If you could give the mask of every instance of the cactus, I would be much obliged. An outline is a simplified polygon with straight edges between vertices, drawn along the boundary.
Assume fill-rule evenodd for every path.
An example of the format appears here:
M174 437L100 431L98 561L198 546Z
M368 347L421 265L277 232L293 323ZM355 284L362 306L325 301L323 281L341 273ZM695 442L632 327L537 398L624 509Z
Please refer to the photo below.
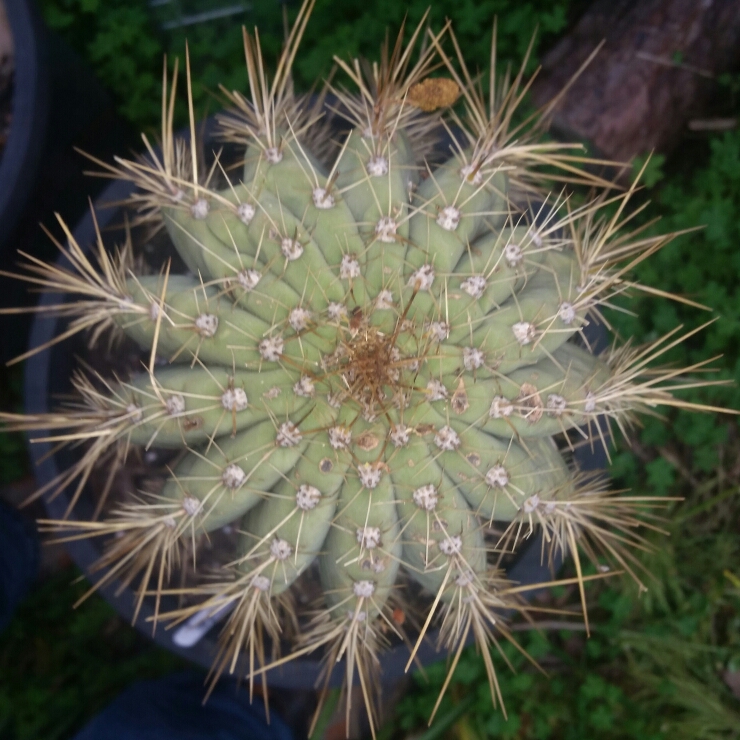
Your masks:
M352 129L337 142L319 102L300 97L291 88L291 67L313 3L305 1L271 80L266 73L258 41L244 33L251 96L225 91L230 109L219 117L224 140L244 146L242 170L228 172L219 159L207 169L192 118L190 143L171 131L177 71L169 91L165 65L161 148L138 160L98 162L103 174L134 182L135 223L165 230L184 266L179 272L156 255L146 270L128 242L112 255L99 239L90 256L64 225L68 269L27 258L29 283L76 297L52 309L73 321L59 339L84 330L98 343L104 333L125 334L143 349L144 370L130 378L106 378L79 370L72 379L79 398L56 413L34 418L5 415L6 427L48 431L60 441L88 441L77 463L36 495L72 488L70 515L95 465L109 464L111 480L132 449L170 448L174 459L163 487L111 503L101 500L93 522L68 518L41 524L64 538L108 536L100 565L128 584L137 584L138 601L173 591L172 570L191 561L210 533L231 524L240 532L234 560L188 589L185 606L156 620L181 620L201 610L228 612L213 673L235 672L239 655L247 655L249 685L272 666L323 648L328 668L345 657L347 684L358 674L372 724L376 721L378 654L390 639L407 639L393 609L400 605L421 624L409 663L432 623L454 666L471 634L484 655L494 703L502 704L491 654L499 639L513 640L506 619L524 606L500 565L538 528L545 532L543 558L572 557L587 620L582 557L628 572L642 585L643 575L630 547L644 547L640 531L667 500L610 492L603 480L577 471L571 452L581 444L608 446L614 425L626 434L638 415L660 405L693 407L672 392L702 383L673 368L655 368L654 361L684 337L678 331L647 346L616 345L596 356L583 335L615 296L642 288L629 279L629 268L671 240L631 233L626 208L635 188L619 193L583 167L589 161L568 145L541 141L548 111L522 125L513 122L526 87L522 73L500 81L494 67L486 96L468 69L450 28L425 36L423 21L404 46L403 31L374 67L336 59L352 88L332 87L336 111ZM320 602L296 617L292 586L305 577L319 580ZM551 192L566 182L586 184L594 194L578 203ZM440 163L435 158L435 138L446 131L451 142Z

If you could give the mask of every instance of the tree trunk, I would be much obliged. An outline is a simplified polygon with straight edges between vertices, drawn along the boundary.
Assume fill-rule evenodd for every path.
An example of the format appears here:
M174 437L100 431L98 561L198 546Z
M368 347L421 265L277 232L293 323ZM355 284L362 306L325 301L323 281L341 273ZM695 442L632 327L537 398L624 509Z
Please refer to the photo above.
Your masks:
M560 137L585 141L599 154L618 161L629 161L635 156L655 150L668 152L678 144L690 118L701 112L713 90L716 76L737 66L740 61L740 0L596 0L570 34L556 45L544 58L543 69L531 89L536 105L544 105L554 98L603 39L604 46L556 106L553 118L553 131Z

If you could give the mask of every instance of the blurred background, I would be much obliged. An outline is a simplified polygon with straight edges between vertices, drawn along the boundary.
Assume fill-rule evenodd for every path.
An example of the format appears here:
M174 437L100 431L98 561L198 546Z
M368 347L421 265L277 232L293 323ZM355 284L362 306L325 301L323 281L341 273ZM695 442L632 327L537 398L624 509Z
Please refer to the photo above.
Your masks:
M433 666L399 686L379 737L386 740L452 738L558 739L727 740L740 737L740 432L736 417L670 411L634 430L631 448L620 438L611 459L614 487L631 488L636 495L679 497L657 532L648 532L640 560L653 575L643 595L628 580L610 578L588 589L592 633L588 640L578 623L570 630L514 625L522 645L548 672L543 676L507 645L501 647L515 671L496 658L507 715L492 707L482 662L473 651L465 652L432 728L425 724L445 676L445 664ZM716 317L718 321L670 352L665 361L685 365L718 355L714 377L736 383L686 394L697 402L740 410L740 9L737 2L668 0L440 0L432 5L430 23L438 29L449 16L470 68L488 69L493 21L497 18L498 70L520 65L534 36L527 73L544 66L531 91L528 110L547 101L603 37L608 42L555 114L553 135L583 140L593 152L634 162L621 181L623 185L649 158L633 208L653 202L634 219L651 233L679 232L700 225L705 228L682 235L636 270L638 280L709 306L711 313L643 294L629 301L629 314L617 306L607 316L621 336L646 342L682 323L688 330ZM266 59L277 58L286 18L294 17L300 3L255 0L0 0L0 269L12 271L17 247L50 259L55 249L38 225L52 226L55 210L74 225L104 183L82 176L86 163L73 146L104 159L140 147L139 131L157 136L161 106L162 58L170 70L189 42L197 116L219 111L218 85L247 92L240 26L258 26ZM43 549L40 575L11 622L0 635L0 739L65 740L133 680L165 674L185 664L138 635L98 595L71 609L87 587L60 547ZM403 19L413 29L430 0L318 0L295 66L295 85L303 91L332 72L332 55L375 57L388 28L393 39ZM3 500L16 504L35 488L22 437L0 434L0 484ZM0 407L20 411L22 367L16 365L0 370ZM3 319L2 352L4 362L24 350L28 318ZM4 307L32 302L13 281L0 277L0 304ZM541 605L577 609L578 591L562 587ZM177 123L187 121L182 98ZM331 737L323 727L315 737Z

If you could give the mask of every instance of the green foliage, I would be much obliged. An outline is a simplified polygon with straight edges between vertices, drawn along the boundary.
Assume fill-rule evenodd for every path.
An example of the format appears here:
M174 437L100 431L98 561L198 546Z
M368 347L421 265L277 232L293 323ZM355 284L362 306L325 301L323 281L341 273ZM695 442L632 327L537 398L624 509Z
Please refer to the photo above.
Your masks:
M100 596L92 596L74 611L73 605L89 587L85 582L78 580L79 572L73 568L67 568L50 577L34 591L19 609L14 619L0 638L0 736L5 740L64 740L114 698L124 688L135 680L158 677L183 666L183 662L172 654L153 645L123 621Z
M649 163L645 182L651 200L650 217L661 216L660 222L648 229L647 234L688 231L637 268L634 274L641 282L688 298L713 309L711 313L698 311L693 307L644 295L636 295L628 302L630 314L611 312L609 317L622 336L641 341L653 339L679 323L689 330L713 319L717 320L690 340L672 349L664 360L687 366L714 356L723 355L713 366L712 379L733 381L731 385L685 392L683 396L695 402L740 409L740 347L736 340L740 333L740 303L737 299L737 287L740 274L740 221L737 215L740 210L740 131L732 131L710 138L706 161L694 168L673 166L671 174L663 174L663 160L655 156ZM718 452L734 422L713 414L699 416L681 410L668 413L666 420L646 419L639 441L648 448L672 446L687 467L699 473L709 473L718 466ZM632 450L617 458L616 467L622 482L632 487L639 485L641 474ZM649 470L651 490L667 491L673 482L665 464L656 462Z
M220 109L221 105L210 98L220 85L246 93L247 78L242 47L241 25L258 26L266 59L275 59L280 51L283 35L282 4L276 0L262 0L243 14L165 31L161 25L178 17L174 9L152 9L145 0L42 0L41 8L48 26L61 34L92 67L103 84L115 94L121 115L143 130L157 129L160 113L158 95L161 84L161 58L167 53L170 71L175 57L183 61L186 40L189 46L194 82L194 101L200 116ZM433 4L430 19L439 28L449 16L455 18L456 30L471 69L488 69L491 28L494 16L498 16L499 64L520 63L535 29L539 28L528 72L534 71L537 50L564 29L573 0L517 2L513 0L488 0L484 2L444 0ZM338 4L330 0L318 0L302 44L301 61L295 70L296 88L305 91L332 72L334 54L346 59L359 54L374 57L389 28L396 29L407 17L407 28L414 28L430 4L427 0L400 3L390 0ZM187 123L187 108L181 99L177 109L177 127ZM295 16L299 3L287 3L289 21ZM191 3L192 12L212 8L212 4Z

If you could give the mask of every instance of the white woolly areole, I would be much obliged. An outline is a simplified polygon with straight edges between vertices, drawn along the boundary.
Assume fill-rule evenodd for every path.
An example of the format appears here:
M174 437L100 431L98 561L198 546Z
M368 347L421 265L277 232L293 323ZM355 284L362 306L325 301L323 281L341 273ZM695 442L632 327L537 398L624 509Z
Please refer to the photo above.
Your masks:
M366 621L367 617L367 612L362 610L357 612L348 608L346 615L348 620L353 621L360 623Z
M276 147L269 147L264 152L265 158L268 162L272 164L276 164L280 162L283 157L283 153Z
M515 243L508 243L504 249L504 256L507 262L510 266L514 267L522 262L524 255L520 246Z
M437 217L436 222L440 227L447 231L455 231L459 225L461 217L461 211L457 208L453 206L447 206L441 209Z
M431 265L425 265L413 272L407 283L411 287L418 290L426 291L430 289L434 281L435 275L434 271Z
M560 304L558 313L558 317L567 325L571 324L576 318L576 311L572 303L568 302L564 302Z
M440 342L445 340L449 335L450 328L449 324L445 322L436 321L434 322L430 322L428 326L429 331L436 340Z
M361 464L357 468L359 477L362 484L365 488L374 489L380 482L382 475L382 470L380 466L376 464L366 462Z
M338 392L327 394L327 401L328 405L332 408L337 409L341 408L344 397L342 393L338 391Z
M588 413L593 413L596 409L596 397L592 392L588 392L586 395L584 407L584 411Z
M229 489L234 490L240 487L244 482L246 478L246 473L240 466L234 463L230 463L224 470L221 477L223 484Z
M402 447L409 443L410 437L410 428L405 425L399 424L392 427L389 435L391 440L395 447Z
M277 444L282 447L291 447L299 444L302 438L302 434L296 425L291 422L285 422L280 425L276 438Z
M486 280L484 276L480 275L474 275L461 282L461 289L473 298L481 298L486 290Z
M169 515L162 519L162 524L168 528L173 529L177 526L176 520L173 516ZM119 533L116 533L116 537L118 537ZM123 535L123 532L120 532L121 536Z
M343 256L340 266L339 274L341 279L353 279L359 277L361 273L359 261L352 255L347 255Z
M461 167L460 174L462 179L475 185L479 185L483 182L483 177L480 169L471 164Z
M560 417L567 407L567 401L561 394L549 394L546 401L546 409L549 416Z
M378 527L370 526L365 527L359 527L356 531L356 539L361 548L371 550L376 548L380 545L381 539L381 532Z
M237 276L237 279L240 285L245 291L250 292L257 286L261 278L261 273L254 269L251 268L240 271Z
M192 517L198 514L201 508L201 502L193 496L186 495L183 499L181 505L186 514Z
M151 302L149 309L149 316L152 321L156 321L160 314L160 307L159 303Z
M530 497L524 501L523 505L523 509L526 514L530 514L536 510L540 503L539 495L535 494Z
M493 398L489 411L489 417L497 419L500 418L508 417L513 413L514 407L512 402L504 397L499 395L498 395Z
M264 592L268 591L270 587L271 583L269 578L265 576L257 574L259 575L255 575L251 582L251 585L258 590Z
M212 314L200 314L195 321L195 325L200 335L203 337L209 338L214 336L218 327L218 317Z
M356 597L361 598L371 598L375 590L375 585L372 581L366 580L362 580L360 581L356 581L353 585L353 592Z
M297 240L292 239L288 237L284 237L281 241L281 251L288 261L294 261L301 257L304 251L303 245Z
M306 511L314 509L318 504L321 498L321 493L318 488L307 484L301 485L296 493L296 506L300 509Z
M271 542L270 549L271 556L278 560L283 561L289 558L293 551L292 546L284 539L277 537Z
M451 556L460 553L462 548L462 540L460 536L454 535L455 536L448 537L439 542L439 548L444 555Z
M421 509L428 511L434 510L438 501L437 488L432 484L428 484L418 488L414 491L413 496L414 503Z
M375 310L387 310L393 308L393 296L391 290L381 290L375 300Z
M246 409L248 405L248 399L245 391L241 388L229 388L221 395L221 404L226 410L233 411L242 411Z
M260 342L258 346L258 350L262 358L267 361L276 362L279 360L284 348L284 340L280 337L268 337Z
M313 397L315 394L315 385L309 376L303 376L293 385L293 390L296 395L302 397Z
M434 438L435 445L443 451L451 451L457 449L461 443L459 436L456 431L449 426L444 426L439 429Z
M346 449L351 443L352 435L351 430L343 426L336 426L329 429L328 435L330 444L333 449Z
M210 208L208 201L200 197L191 207L191 214L195 220L202 220L206 218L209 212Z
M448 396L448 391L442 382L436 379L432 379L427 384L426 388L429 400L432 401L445 400Z
M383 243L394 243L396 240L396 234L398 226L395 220L388 216L383 216L378 221L375 227L376 238Z
M511 328L517 342L523 346L532 342L536 335L536 327L531 322L516 322Z
M463 363L466 370L471 371L482 367L485 363L485 358L483 353L480 349L471 347L465 347L463 350Z
M329 193L325 188L317 187L312 190L312 197L315 207L319 209L325 210L333 208L335 204L334 196Z
M458 574L455 579L455 583L458 587L462 588L466 588L472 585L475 579L474 573L468 570Z
M137 404L132 402L126 406L126 415L129 416L131 421L135 423L140 422L143 418L143 411Z
M503 465L497 464L488 470L485 476L485 481L490 487L497 488L503 488L509 483L509 475Z
M289 321L290 326L297 332L303 331L308 328L311 317L311 312L303 307L296 307L290 312Z
M168 397L165 401L165 407L169 416L175 416L184 413L185 409L185 400L183 396L179 394L175 394Z
M371 569L376 573L381 573L386 570L387 564L385 559L375 558L371 563Z
M387 158L381 155L372 155L366 165L366 170L369 175L373 177L379 177L388 174L389 168L389 163Z
M542 238L537 231L531 229L527 230L527 236L531 239L532 243L538 248L542 247L543 242Z
M330 302L327 308L327 314L330 320L335 321L340 321L348 318L348 314L346 306L337 302Z
M253 219L256 213L256 209L252 204L246 203L241 203L237 209L237 215L240 220L247 226Z

